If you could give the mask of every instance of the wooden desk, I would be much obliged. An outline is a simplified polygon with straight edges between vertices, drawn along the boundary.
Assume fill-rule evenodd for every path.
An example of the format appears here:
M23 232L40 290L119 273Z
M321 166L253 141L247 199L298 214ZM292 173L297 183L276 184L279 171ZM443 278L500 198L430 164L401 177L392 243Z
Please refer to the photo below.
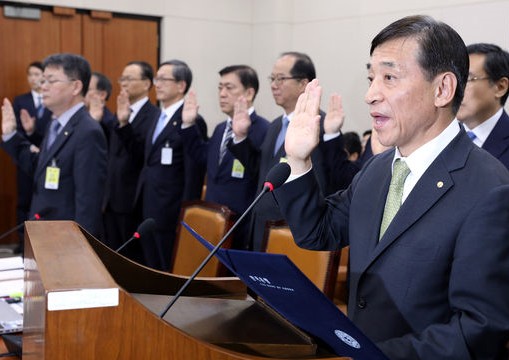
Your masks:
M3 354L8 352L7 348L6 347L2 338L0 338L0 354ZM0 359L5 360L19 360L22 358L15 356L10 356L8 357L3 357Z

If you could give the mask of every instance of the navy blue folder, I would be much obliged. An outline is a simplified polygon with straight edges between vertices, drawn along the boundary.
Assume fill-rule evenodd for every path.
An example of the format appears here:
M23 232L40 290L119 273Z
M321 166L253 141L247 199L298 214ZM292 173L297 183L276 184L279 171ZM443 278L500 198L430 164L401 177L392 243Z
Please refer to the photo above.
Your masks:
M380 359L387 360L386 356L373 343L302 273L288 257L284 255L226 249L219 249L215 255L219 260L272 308L294 325L327 344L334 353L340 356L347 356L359 360L375 360ZM211 251L215 247L198 234L187 224L183 223L184 227L199 241Z

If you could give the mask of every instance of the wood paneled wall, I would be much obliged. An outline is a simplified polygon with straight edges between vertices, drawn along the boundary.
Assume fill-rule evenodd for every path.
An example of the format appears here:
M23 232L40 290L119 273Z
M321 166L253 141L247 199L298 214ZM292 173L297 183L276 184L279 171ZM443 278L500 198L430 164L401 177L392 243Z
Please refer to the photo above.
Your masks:
M156 70L159 60L159 19L125 15L99 11L85 11L61 7L37 7L42 10L40 20L32 20L4 17L4 8L8 3L0 1L0 99L7 98L12 101L15 96L29 91L26 76L26 68L30 62L44 59L49 53L68 52L81 54L89 60L92 70L102 72L112 81L113 93L107 105L111 111L116 111L116 100L119 90L117 80L127 62L134 60L148 61ZM4 151L0 149L0 234L17 225L15 212L16 196L15 166ZM18 241L14 233L13 235L1 241L10 243ZM153 93L152 100L156 101Z

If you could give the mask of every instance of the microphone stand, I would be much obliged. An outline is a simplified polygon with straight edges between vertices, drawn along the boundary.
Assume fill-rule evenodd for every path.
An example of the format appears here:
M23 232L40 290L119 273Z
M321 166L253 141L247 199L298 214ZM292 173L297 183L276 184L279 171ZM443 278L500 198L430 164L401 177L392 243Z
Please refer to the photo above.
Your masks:
M177 292L172 299L166 306L160 314L159 313L160 318L163 318L172 305L176 302L183 292L196 277L200 271L204 268L210 259L212 258L222 245L228 238L235 228L240 224L243 219L257 203L262 196L270 189L268 185L266 185L255 199L242 215L236 222L208 255L200 265Z

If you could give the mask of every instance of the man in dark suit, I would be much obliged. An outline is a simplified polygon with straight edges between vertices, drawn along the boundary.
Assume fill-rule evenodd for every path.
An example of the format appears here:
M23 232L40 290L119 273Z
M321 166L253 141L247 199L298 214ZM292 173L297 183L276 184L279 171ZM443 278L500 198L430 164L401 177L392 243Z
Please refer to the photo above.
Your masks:
M350 187L325 199L317 190L309 154L318 143L318 111L321 89L315 79L297 103L295 116L287 132L286 147L291 173L289 181L274 193L298 244L309 249L336 249L350 244L350 283L348 316L391 359L508 359L505 344L509 338L509 225L509 173L504 166L485 151L473 145L454 117L461 103L468 74L468 55L462 39L452 28L427 16L412 16L398 20L381 31L372 41L368 71L369 87L365 97L380 143L396 148L372 158L354 179Z
M135 202L136 189L140 173L143 166L143 156L146 137L160 110L149 101L149 93L152 86L153 70L151 65L143 61L131 61L125 67L119 80L121 91L117 100L117 115L111 123L102 124L108 138L108 171L103 204L106 244L113 249L117 249L130 238L142 220L140 207ZM142 261L141 244L133 243L123 250L123 254L137 261ZM128 134L129 142L124 142L120 134ZM119 124L123 122L130 125L120 129Z
M99 72L92 72L89 87L85 99L85 104L92 118L99 122L105 133L108 141L109 139L109 131L116 123L115 115L107 108L106 104L112 92L112 85L109 79L103 74Z
M509 117L503 108L509 95L509 53L496 45L483 43L469 45L467 49L470 62L468 79L463 102L458 112L457 117L464 125L467 132L475 144L481 147L498 159L509 169Z
M258 149L247 136L250 125L248 117L243 121L234 121L233 126L234 138L229 144L229 149L235 157L239 159L247 171L252 172L258 179L258 189L261 190L266 179L266 175L273 166L282 161L286 161L286 155L284 145L284 136L286 128L291 121L298 97L304 90L306 86L316 75L314 64L307 54L296 52L285 52L278 58L273 68L272 74L269 78L272 92L275 102L284 109L284 114L273 121L270 125L261 147ZM332 161L337 164L344 164L347 160L340 134L340 127L328 129L323 129L323 119L321 119L321 144L312 154L316 168L316 174L320 188L325 193L331 192L334 187L331 176L333 172L330 165ZM266 222L272 220L279 220L283 218L271 194L265 194L253 210L251 225L250 248L256 251L262 250Z
M34 190L30 212L30 216L46 209L51 209L44 218L50 220L74 220L95 236L100 237L102 228L101 213L101 204L106 174L106 141L100 126L90 116L83 102L89 84L91 73L89 64L82 56L71 54L54 54L44 60L44 78L42 82L43 101L46 107L52 111L54 117L42 141L39 152L35 151L30 142L16 131L16 123L13 109L7 99L4 100L2 111L2 146L23 170L34 177Z
M27 80L31 90L27 93L18 96L14 98L13 105L18 131L37 147L40 146L41 141L47 126L51 120L51 112L44 105L42 100L41 81L43 74L42 62L36 61L29 64L27 71ZM32 194L32 187L33 179L27 174L22 171L18 165L16 174L17 192L17 203L16 208L17 223L20 223L28 219ZM15 252L23 252L24 234L24 228L21 228L18 232L20 242Z
M141 242L146 265L156 269L165 270L169 269L178 218L180 213L181 202L185 200L200 199L205 167L200 166L185 153L180 132L182 124L182 111L185 95L188 91L192 81L192 73L186 63L178 60L171 60L161 64L154 81L157 97L163 108L161 112L156 115L149 130L145 142L143 167L139 178L135 200L141 202L143 219L154 218L156 225L153 242L148 239ZM120 125L117 132L124 142L129 142L132 137L129 133L130 126L119 116ZM197 121L204 137L206 136L206 124L200 116Z
M184 146L194 159L207 167L207 184L205 200L228 206L232 210L238 215L242 214L254 199L257 188L257 174L247 170L227 149L227 145L232 136L232 121L234 117L235 107L249 117L251 125L247 135L254 147L259 150L268 129L269 122L256 113L253 104L259 88L259 81L256 71L251 67L244 65L231 65L219 71L220 79L218 88L220 108L229 118L217 125L212 136L209 141L204 141L199 131L195 125L195 119L198 109L194 93L190 92L184 106L189 116L183 116L183 125L182 136L185 142ZM244 249L248 248L248 239L249 219L244 219L235 232L233 244L233 248Z

